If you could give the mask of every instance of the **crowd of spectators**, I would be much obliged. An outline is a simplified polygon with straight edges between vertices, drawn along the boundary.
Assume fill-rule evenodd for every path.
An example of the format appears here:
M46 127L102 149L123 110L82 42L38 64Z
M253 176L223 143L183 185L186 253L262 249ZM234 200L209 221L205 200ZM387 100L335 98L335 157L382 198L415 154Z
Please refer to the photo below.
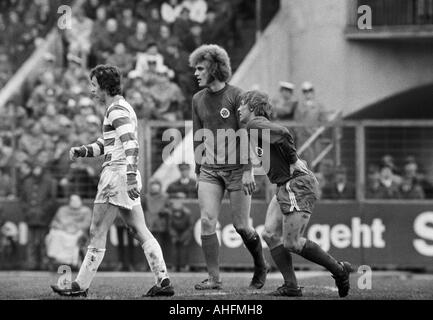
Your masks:
M0 89L31 53L57 21L58 16L57 12L60 5L65 4L69 4L73 1L47 0L28 1L24 0L2 0L0 4Z
M408 156L404 159L400 169L395 163L394 158L390 155L385 155L381 160L379 164L372 164L368 166L367 178L366 195L366 199L429 199L433 198L433 185L425 175L420 172L418 162L414 156Z
M68 53L80 58L83 68L87 69L99 64L110 63L118 66L127 80L125 88L126 98L134 101L139 110L138 114L140 118L172 121L190 119L190 99L197 89L195 80L188 63L188 56L196 47L204 43L213 43L225 45L237 37L229 28L236 25L236 15L241 1L201 0L173 0L159 1L155 0L137 1L107 1L91 0L73 12L72 29L65 29L63 36Z
M18 99L9 101L0 116L0 129L1 179L6 182L12 179L11 166L18 168L16 190L8 183L0 187L0 196L7 197L20 193L19 189L25 176L25 167L44 166L57 181L59 196L66 197L73 192L84 198L92 198L96 190L97 177L100 169L100 162L81 160L71 165L68 160L67 152L70 146L94 141L101 131L102 107L95 104L89 97L89 69L97 64L108 63L118 65L124 76L124 95L136 110L138 118L143 119L172 121L190 119L190 99L197 89L192 70L188 62L189 53L205 41L224 45L236 35L228 31L228 27L235 24L237 11L241 1L200 0L138 1L108 1L90 0L73 10L71 28L62 31L65 48L64 61L58 61L59 57L48 54L36 80L26 84L24 94ZM18 56L16 50L32 51L30 46L22 47L17 40L23 32L43 36L42 28L38 27L49 12L50 19L58 16L56 2L42 0L33 2L30 9L20 0L3 1L0 22L6 21L10 32L0 35L2 42L13 41L13 46L5 45L8 51L0 52L0 81L5 82L13 72L9 59ZM23 28L19 25L15 26L14 22L20 14L34 23L34 28ZM57 12L51 14L54 6ZM44 28L50 25L45 23Z

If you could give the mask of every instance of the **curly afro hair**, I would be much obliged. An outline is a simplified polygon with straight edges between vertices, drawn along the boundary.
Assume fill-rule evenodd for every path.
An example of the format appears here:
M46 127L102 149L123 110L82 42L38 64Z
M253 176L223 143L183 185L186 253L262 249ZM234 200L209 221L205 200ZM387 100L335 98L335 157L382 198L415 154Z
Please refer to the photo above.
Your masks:
M193 68L199 63L206 61L209 63L209 70L211 78L215 79L221 82L228 82L232 75L232 71L231 66L230 59L226 50L219 46L211 44L212 45L203 45L198 48L191 54L189 59L190 65Z
M121 86L121 72L117 67L109 65L99 65L92 69L89 76L90 80L95 76L99 85L102 90L108 93L108 95L113 96L120 95L122 91Z
M272 106L269 100L269 96L266 93L254 90L243 93L241 99L244 104L247 104L251 112L253 112L257 116L262 116L270 120L272 113Z

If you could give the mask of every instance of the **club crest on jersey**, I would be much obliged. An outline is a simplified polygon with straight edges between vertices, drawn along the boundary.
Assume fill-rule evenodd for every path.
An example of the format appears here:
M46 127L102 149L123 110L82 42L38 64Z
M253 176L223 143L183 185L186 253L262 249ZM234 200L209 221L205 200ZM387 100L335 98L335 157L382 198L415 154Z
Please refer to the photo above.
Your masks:
M256 150L255 150L258 157L262 157L263 155L263 149L259 147L256 147Z
M224 119L225 119L229 118L230 114L230 111L226 108L222 108L220 112L221 117Z

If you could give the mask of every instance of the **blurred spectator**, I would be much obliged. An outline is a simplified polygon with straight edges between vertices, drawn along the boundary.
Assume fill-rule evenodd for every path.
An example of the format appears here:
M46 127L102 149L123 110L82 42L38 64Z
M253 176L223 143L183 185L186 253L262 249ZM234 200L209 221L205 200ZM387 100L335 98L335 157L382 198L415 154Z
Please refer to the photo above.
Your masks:
M146 194L144 203L143 204L143 208L145 212L146 221L148 226L150 230L153 234L160 244L164 253L168 255L169 242L170 244L168 229L168 224L171 211L170 210L171 205L167 195L162 192L162 186L160 181L156 180L152 180L149 184L149 190L148 194Z
M0 88L4 87L8 81L12 76L13 73L11 65L9 61L9 59L8 55L4 52L0 52Z
M205 21L208 8L207 3L205 0L184 0L182 4L185 7L189 9L189 17L191 21L198 23L202 23Z
M82 60L83 67L87 66L88 55L90 54L91 45L92 37L91 39L92 32L93 22L90 18L86 17L83 8L79 5L72 16L71 28L65 30L65 36L68 42L69 46L69 53L79 56Z
M54 213L54 209L56 198L56 186L55 182L45 169L45 168L37 164L23 182L22 191L20 195L22 208L28 228L27 259L26 268L30 270L39 270L44 267L46 254L44 243L48 228L49 223Z
M180 5L178 0L167 0L161 4L161 17L163 21L170 25L174 23L180 14L182 7L181 3Z
M150 90L153 97L156 102L156 107L155 114L158 119L169 121L173 121L182 120L185 106L186 108L185 98L181 90L177 84L173 82L171 82L166 72L160 72L155 79L156 81L151 85Z
M8 138L0 136L0 169L3 168L11 167L13 163L13 150L12 146L7 143Z
M120 34L118 28L118 23L116 19L111 18L107 20L105 30L101 30L101 33L94 35L92 45L92 53L96 58L96 64L103 64L106 60L110 54L114 52L114 48L117 43L122 42L124 35Z
M2 167L0 167L0 199L5 198L11 198L13 195L12 182L11 177L9 171Z
M295 110L294 116L294 120L303 124L306 127L300 127L296 128L296 139L297 147L300 148L315 132L320 124L327 121L327 114L322 104L318 103L315 97L315 91L313 86L309 81L302 84L302 90L304 98ZM312 161L318 156L321 151L322 144L319 137L303 153L303 158L307 161L308 165L311 165Z
M189 271L190 268L188 264L189 256L189 245L193 237L193 231L194 223L190 210L181 204L182 203L175 202L172 207L172 211L169 222L169 232L172 243L174 247L173 250L175 255L173 260L174 260L175 271Z
M190 68L188 60L188 54L178 43L174 42L169 44L166 49L166 55L164 56L165 62L168 68L174 72L174 77L173 81L177 83L182 91L185 97L186 101L190 101L197 90L197 83L195 78ZM184 111L183 118L186 119L191 119L191 108L186 108Z
M183 38L183 45L185 49L189 52L192 52L202 44L204 43L202 36L202 26L196 23L192 23L190 26L190 29L188 33Z
M40 152L44 150L49 148L51 144L51 139L44 134L42 130L42 126L40 122L36 121L31 121L29 124L29 131L24 133L21 137L18 143L18 148L24 159L32 158L36 156Z
M70 93L74 96L78 95L84 92L85 88L81 87L80 79L88 77L86 69L82 67L82 60L77 56L68 53L67 57L68 65L62 76L62 87L67 88Z
M98 13L99 9L103 8L105 11L105 7L101 5L100 1L98 0L88 0L90 1L85 1L83 5L83 8L87 17L93 20L96 20L98 16Z
M64 194L68 195L73 193L78 195L82 198L88 199L92 198L96 195L96 191L98 179L98 176L92 167L85 163L83 159L77 159L79 160L71 164L69 170L64 178L61 179L60 184L62 188Z
M393 169L389 166L386 165L381 167L380 172L380 180L382 195L381 199L396 199L400 198L399 186L395 181L393 177L394 177L392 170Z
M122 11L122 15L120 19L119 32L122 35L129 35L134 33L136 27L135 24L136 24L135 19L133 15L133 11L132 8L124 8Z
M381 199L382 197L382 187L380 181L380 173L379 166L375 165L371 165L368 167L367 176L366 191L366 195L365 195L367 199Z
M171 30L168 25L164 24L162 24L159 31L157 45L158 43L158 48L161 53L164 57L165 58L167 54L167 50L169 45L175 44L177 45L179 44L179 40L175 36L171 34Z
M60 86L56 81L55 76L53 72L45 72L41 77L41 83L34 90L27 103L27 108L30 112L31 116L36 119L40 118L45 112L45 108L48 103L59 103L58 99L62 96L63 90Z
M173 25L173 33L183 44L187 38L188 38L190 34L190 30L192 23L189 17L190 12L188 8L184 7L182 7L182 9L180 13L178 18L176 20Z
M63 264L69 265L73 267L78 267L83 257L84 248L88 241L90 224L92 215L91 209L83 204L81 199L78 195L72 194L69 198L69 203L60 207L57 211L53 219L50 224L50 229L45 241L47 251L47 255L50 260L51 270L56 270L55 266Z
M184 199L197 199L197 194L196 181L190 177L191 172L190 171L190 165L187 163L182 163L178 165L178 166L181 177L176 181L170 184L167 189L167 193L171 198Z
M402 199L424 199L425 195L423 190L421 186L413 179L404 177L401 184L399 189L401 196Z
M108 64L117 66L121 72L123 76L127 76L129 72L133 69L134 63L134 57L126 51L126 47L125 47L124 43L120 42L118 43L117 43L114 49L114 53L108 56L106 63Z
M131 105L136 113L138 119L145 119L149 120L153 118L153 115L155 111L155 104L154 100L150 94L143 96L138 90L132 89L127 91L126 98Z
M355 187L353 183L347 181L347 171L345 167L338 167L335 171L335 178L333 182L328 184L323 187L322 194L322 199L331 199L335 200L344 199L355 199L356 193Z
M404 162L403 179L409 179L413 180L413 184L421 187L426 198L433 198L433 184L429 182L425 176L419 172L418 164L414 156L407 156Z
M224 47L228 50L231 50L236 45L234 41L237 36L236 28L234 23L235 16L234 1L214 0L209 4L209 13L207 16L205 30L202 34L205 36L204 43L215 43Z
M152 8L152 0L142 0L138 2L135 9L136 15L141 19L145 21L149 21L151 8Z
M398 174L400 173L396 165L395 164L394 157L393 157L390 155L386 155L381 158L381 166L383 167L385 166L390 168L392 172L392 180L398 185L400 185L402 181L402 177Z
M150 10L150 12L149 16L146 21L148 22L148 27L150 35L156 39L158 36L160 27L163 22L162 22L159 8L156 6L152 6Z
M18 229L15 223L8 221L0 221L0 268L7 269L16 269L17 267L15 261L19 261L18 258L19 251L18 250ZM0 218L2 215L2 208L0 208Z
M39 122L41 126L43 133L48 135L52 137L57 134L63 129L62 124L69 121L66 116L62 115L57 112L55 104L49 103L45 109L45 115L40 118Z
M298 105L298 101L294 98L293 94L294 90L294 85L289 82L280 82L279 84L280 88L279 92L279 96L273 103L273 115L274 119L279 120L293 120Z
M134 74L138 75L143 77L147 71L152 68L149 64L154 64L154 70L158 73L164 72L168 69L164 64L164 60L163 56L159 52L158 47L156 42L150 42L147 47L146 52L142 53L137 53L137 60L135 69Z
M149 34L148 29L148 24L144 21L138 21L136 25L135 33L134 33L127 37L126 45L128 49L129 50L134 53L140 52L144 52L147 50L149 43L155 42L154 41L153 37Z

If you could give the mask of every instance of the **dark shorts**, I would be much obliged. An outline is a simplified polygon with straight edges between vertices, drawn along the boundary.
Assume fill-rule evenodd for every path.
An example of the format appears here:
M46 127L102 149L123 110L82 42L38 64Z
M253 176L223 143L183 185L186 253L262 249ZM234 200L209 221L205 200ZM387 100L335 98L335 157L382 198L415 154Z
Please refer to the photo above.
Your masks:
M229 171L225 171L213 170L201 168L199 178L199 182L203 182L215 184L220 186L229 192L233 192L243 190L242 178L243 176L243 168L233 170Z
M295 212L303 212L312 213L317 199L318 199L318 182L314 175L311 173L294 178L290 180L284 185L280 186L277 190L277 200L280 206L282 213L286 215Z

